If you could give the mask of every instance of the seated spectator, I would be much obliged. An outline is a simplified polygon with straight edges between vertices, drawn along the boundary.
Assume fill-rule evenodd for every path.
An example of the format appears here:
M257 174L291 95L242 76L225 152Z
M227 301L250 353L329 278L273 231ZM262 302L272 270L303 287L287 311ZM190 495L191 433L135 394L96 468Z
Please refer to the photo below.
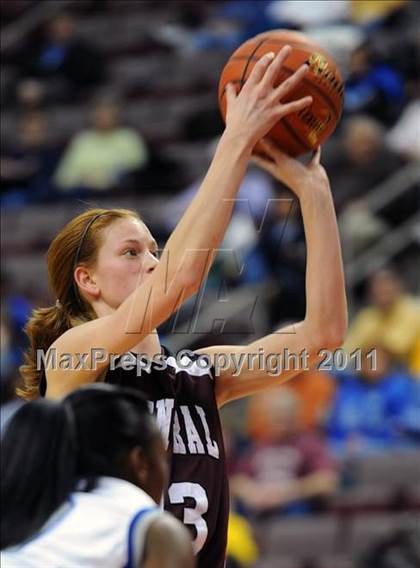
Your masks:
M45 87L47 100L71 100L88 88L102 83L105 78L105 63L103 57L87 40L77 37L77 23L75 17L69 13L63 12L53 16L42 29L31 35L16 56L16 61L21 79L17 89L20 90L20 84L28 79L35 79Z
M0 323L0 388L0 433L2 434L6 425L17 409L23 404L23 400L17 398L15 392L16 380L13 353L11 344L12 338L11 330L8 322L2 312Z
M257 396L264 399L264 411L271 425L264 439L257 440L244 454L238 462L231 480L231 492L233 497L237 498L249 513L260 514L264 513L297 514L310 512L335 490L337 479L333 464L325 444L321 437L314 432L303 432L298 419L299 411L298 399L292 390L284 388L264 392Z
M212 287L219 287L221 278L231 285L256 283L262 281L268 277L268 270L263 253L258 243L261 232L257 230L265 224L267 213L274 194L271 180L260 168L250 165L239 190L232 219L220 249L224 251L217 256L209 277L208 285ZM194 182L171 200L164 214L164 222L168 235L172 231L198 190L202 181L201 177ZM214 152L215 146L212 142L208 148L208 158L209 164Z
M337 455L345 455L378 451L406 446L401 431L401 422L408 408L412 391L413 380L406 369L397 367L389 353L381 346L374 344L362 352L360 371L336 372L337 386L326 425L326 429L330 445ZM374 350L376 351L376 361L367 354Z
M258 548L250 525L246 519L237 513L232 511L229 516L227 554L228 561L227 565L232 567L237 566L243 568L248 568L254 565L259 556L258 552Z
M51 179L59 159L61 150L60 145L53 141L48 130L48 125L46 117L41 111L29 113L22 118L17 131L17 139L8 144L2 149L1 162L1 181L2 191L13 190L23 191L28 198L50 197L52 189Z
M354 198L363 197L367 191L373 188L396 172L403 163L402 159L386 147L384 143L385 130L375 119L362 115L350 118L344 123L341 138L335 146L330 145L325 157L325 166L328 173L333 191L335 205L339 211Z
M95 102L93 113L94 127L83 131L75 136L68 146L55 174L55 182L58 188L63 191L70 191L74 189L85 189L95 191L107 191L116 187L125 174L141 168L147 163L147 151L143 140L135 130L121 125L120 120L120 107L116 99L111 97L102 97Z
M414 377L418 379L420 379L420 337L419 337L414 346L410 359L410 370Z
M408 446L414 445L418 451L420 444L420 380L414 380L411 385L409 401L406 408L399 421L398 426Z
M333 23L345 20L349 14L350 8L350 2L347 0L340 0L339 2L328 0L312 0L303 4L292 0L273 0L267 8L267 15L271 17L278 27L284 27L285 22L291 26L301 28L316 26L326 26Z
M369 43L365 42L353 51L349 63L348 76L345 87L344 112L348 114L365 113L388 125L392 124L400 114L404 101L404 85L403 80L399 73L389 65L381 62L379 58L375 55Z
M360 24L369 24L373 22L380 22L389 16L390 14L403 8L406 0L376 0L373 2L370 0L358 0L351 2L351 16L353 21Z
M285 385L280 385L279 388L280 393L284 389L293 391L299 400L299 419L304 430L309 431L317 429L323 422L325 418L334 394L335 386L334 381L328 373L315 370L305 371L295 377ZM249 402L248 411L248 421L247 425L248 431L254 440L263 440L266 436L270 428L271 418L265 414L264 409L265 399L258 397L252 397Z
M379 343L396 359L405 365L409 366L417 343L420 338L420 301L416 298L407 294L404 290L403 283L394 271L387 269L382 269L371 276L368 285L368 296L371 304L358 312L350 326L347 338L343 347L350 353L359 348L365 348L375 343Z
M388 145L394 152L398 153L408 160L420 160L420 78L415 79L407 84L407 89L411 95L411 99L403 111L397 122L387 134L386 139Z
M279 185L267 211L260 229L259 247L270 274L277 286L279 293L270 302L269 312L271 317L271 325L275 326L282 321L301 318L305 317L305 280L306 250L303 225L298 204L294 195L288 190Z

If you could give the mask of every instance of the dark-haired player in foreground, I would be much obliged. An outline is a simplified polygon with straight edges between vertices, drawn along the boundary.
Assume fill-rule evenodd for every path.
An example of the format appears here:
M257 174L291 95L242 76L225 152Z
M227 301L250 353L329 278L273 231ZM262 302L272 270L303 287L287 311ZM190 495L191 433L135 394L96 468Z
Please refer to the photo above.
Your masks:
M136 362L142 353L150 359L163 351L155 329L189 297L198 290L211 265L214 255L229 222L235 197L256 144L282 116L306 107L311 101L310 97L285 104L279 102L305 75L307 69L304 65L289 79L274 89L273 82L288 52L287 46L274 59L266 54L256 66L237 97L232 85L227 88L227 125L202 186L165 246L159 262L155 256L156 244L147 228L135 213L122 210L92 210L76 217L55 238L47 254L51 286L58 300L56 306L36 311L27 328L32 347L23 370L26 397L60 398L82 384L99 380L138 388L147 397L160 425L170 458L170 477L164 505L190 528L199 568L220 568L224 567L229 502L223 443L218 408L229 401L255 392L272 384L274 379L261 370L245 366L236 378L232 365L216 377L214 373L198 367L195 355L181 367L165 349L162 355L166 368L156 364L138 373L127 365L124 357L113 370L107 357L94 368L90 354L91 348L102 348L107 353L125 354L130 351ZM200 350L211 358L220 353L282 353L285 348L295 354L307 349L310 363L316 361L318 349L341 345L347 324L347 314L340 246L334 209L327 176L319 163L319 151L307 167L284 155L265 142L264 149L271 160L260 160L260 165L288 185L300 200L307 240L307 312L304 320L246 346L223 346ZM75 365L78 361L77 354L86 353L83 363L70 371L53 363L40 371L36 363L37 348L46 351L50 361L69 355ZM283 372L279 380L287 380L298 371Z
M2 568L169 568L193 568L195 562L188 532L178 521L158 507L167 476L166 456L156 423L149 413L146 400L132 389L123 389L101 384L82 387L61 401L37 400L25 405L15 413L2 439L1 488L2 513L1 522L1 564Z

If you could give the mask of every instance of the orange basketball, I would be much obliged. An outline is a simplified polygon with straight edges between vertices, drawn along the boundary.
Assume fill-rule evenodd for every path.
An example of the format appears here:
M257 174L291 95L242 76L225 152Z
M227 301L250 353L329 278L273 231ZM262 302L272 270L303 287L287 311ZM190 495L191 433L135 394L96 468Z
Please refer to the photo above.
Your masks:
M238 93L250 74L256 62L267 52L277 53L285 45L290 45L292 49L285 61L275 81L275 87L285 80L304 63L309 64L309 71L297 87L281 101L288 102L309 95L313 98L312 104L306 108L281 119L271 130L267 136L285 152L292 156L298 156L315 149L326 141L334 130L341 116L343 103L344 87L338 67L330 55L307 36L298 32L279 30L272 30L258 35L242 44L232 55L225 66L221 75L218 92L220 109L224 120L226 113L226 105L225 88L227 83L232 82Z

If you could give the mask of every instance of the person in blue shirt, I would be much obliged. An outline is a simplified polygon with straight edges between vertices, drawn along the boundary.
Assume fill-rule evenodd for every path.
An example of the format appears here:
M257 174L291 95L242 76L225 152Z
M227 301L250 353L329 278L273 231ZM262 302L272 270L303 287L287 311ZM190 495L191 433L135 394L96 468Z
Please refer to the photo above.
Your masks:
M403 80L399 73L391 66L377 57L369 44L365 42L353 51L349 64L349 75L345 87L344 113L348 114L363 113L369 114L387 125L392 124L399 116L405 101Z
M361 370L357 372L348 370L334 373L337 383L335 394L326 424L326 429L331 448L336 454L343 455L380 451L406 445L403 433L402 421L408 410L413 386L413 379L405 369L394 366L390 355L379 345L362 351ZM376 359L367 356L374 348L376 352Z

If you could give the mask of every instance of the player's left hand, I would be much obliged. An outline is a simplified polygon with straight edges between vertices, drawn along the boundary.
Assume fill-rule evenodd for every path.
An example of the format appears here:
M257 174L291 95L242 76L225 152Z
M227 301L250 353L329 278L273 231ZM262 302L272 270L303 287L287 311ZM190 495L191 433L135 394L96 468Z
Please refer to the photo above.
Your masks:
M320 162L321 152L321 147L319 146L308 164L303 164L296 159L282 152L274 143L267 139L263 139L258 143L267 157L258 155L254 155L252 160L274 177L289 187L299 198L309 191L321 191L329 193L330 189L328 177L326 172Z

